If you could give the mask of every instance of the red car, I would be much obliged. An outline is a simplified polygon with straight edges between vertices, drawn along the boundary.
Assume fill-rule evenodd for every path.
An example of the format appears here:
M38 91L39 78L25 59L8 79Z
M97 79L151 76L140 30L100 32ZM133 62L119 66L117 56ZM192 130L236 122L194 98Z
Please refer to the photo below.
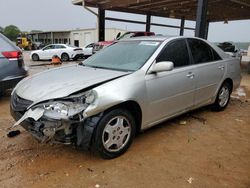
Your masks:
M126 39L135 37L146 36L154 36L155 34L154 32L150 32L136 31L129 31L131 32L127 32L122 35L120 34L122 33L118 33L118 34L115 40L109 41L101 41L94 44L93 50L93 54L94 54L104 48L112 44L117 40Z

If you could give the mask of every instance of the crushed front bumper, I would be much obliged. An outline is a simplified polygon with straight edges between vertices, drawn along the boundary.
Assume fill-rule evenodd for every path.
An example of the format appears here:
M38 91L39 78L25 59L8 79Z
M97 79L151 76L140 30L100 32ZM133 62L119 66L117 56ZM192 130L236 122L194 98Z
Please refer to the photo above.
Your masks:
M88 118L81 122L76 123L76 122L71 121L66 122L59 120L46 119L43 117L38 121L33 120L32 118L28 118L21 123L20 125L26 130L35 138L41 143L48 142L59 142L65 144L71 144L75 145L81 149L85 150L89 150L92 142L92 139L95 128L98 124L103 114L99 114L99 115ZM10 106L10 112L13 118L17 121L23 116L24 112L15 111L12 104ZM14 102L11 100L11 104Z

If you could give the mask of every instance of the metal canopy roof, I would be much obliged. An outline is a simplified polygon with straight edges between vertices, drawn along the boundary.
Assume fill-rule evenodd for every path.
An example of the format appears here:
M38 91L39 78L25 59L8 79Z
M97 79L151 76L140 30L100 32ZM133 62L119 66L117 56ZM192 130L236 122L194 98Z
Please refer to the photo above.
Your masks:
M184 17L187 20L196 20L197 0L84 0L85 6L94 7L108 10L119 11L133 13L146 14L150 14L153 16L157 16L175 18L180 19ZM208 0L208 7L207 20L210 22L222 21L233 20L237 20L250 19L250 0ZM77 1L73 3L81 5L82 3L81 1Z

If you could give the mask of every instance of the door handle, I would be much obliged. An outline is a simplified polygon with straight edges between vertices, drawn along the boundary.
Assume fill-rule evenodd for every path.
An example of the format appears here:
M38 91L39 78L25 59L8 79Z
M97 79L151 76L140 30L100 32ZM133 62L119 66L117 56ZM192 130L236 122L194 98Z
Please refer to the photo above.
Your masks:
M218 67L219 69L224 70L225 66L222 65Z
M190 72L186 75L186 76L191 79L193 79L195 75L194 73Z

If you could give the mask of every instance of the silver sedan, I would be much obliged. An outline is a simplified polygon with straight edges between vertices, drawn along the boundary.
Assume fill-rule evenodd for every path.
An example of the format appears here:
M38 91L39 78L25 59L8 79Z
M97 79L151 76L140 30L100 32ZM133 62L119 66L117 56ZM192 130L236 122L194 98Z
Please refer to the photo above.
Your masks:
M212 108L217 111L225 109L229 102L232 91L239 86L241 80L239 60L229 56L217 47L202 39L185 37L142 37L120 41L101 51L87 60L81 65L69 66L43 72L25 79L18 84L12 93L11 102L11 113L17 121L14 126L21 125L37 139L42 142L50 142L57 141L67 144L74 144L83 149L89 149L108 159L117 157L124 153L130 146L137 132L151 127L164 121L199 107L212 104Z

